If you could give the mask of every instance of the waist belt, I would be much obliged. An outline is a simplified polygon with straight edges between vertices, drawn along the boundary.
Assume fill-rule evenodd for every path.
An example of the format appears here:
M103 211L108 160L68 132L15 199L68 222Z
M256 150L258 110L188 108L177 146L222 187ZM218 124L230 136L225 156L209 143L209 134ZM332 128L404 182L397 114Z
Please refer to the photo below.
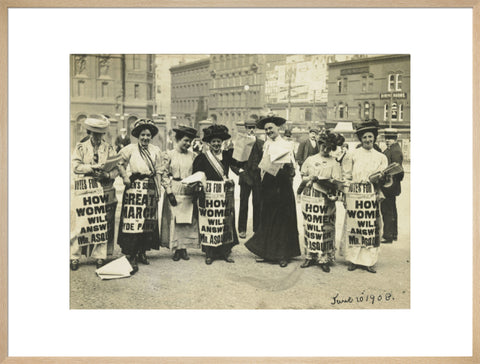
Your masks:
M147 178L153 177L153 175L142 174L138 173L133 173L130 177L130 181L132 182L136 180L141 180Z

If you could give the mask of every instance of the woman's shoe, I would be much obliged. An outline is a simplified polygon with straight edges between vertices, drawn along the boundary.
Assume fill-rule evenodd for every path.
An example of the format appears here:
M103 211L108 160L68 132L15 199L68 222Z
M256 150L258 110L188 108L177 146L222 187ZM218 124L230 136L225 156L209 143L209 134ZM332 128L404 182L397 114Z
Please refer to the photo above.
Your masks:
M313 261L310 259L306 259L302 265L299 267L304 268L306 268L312 265Z
M376 273L376 271L373 266L369 266L365 268L367 269L366 270L371 273Z
M138 253L138 262L139 262L145 265L149 265L150 264L145 253L146 252L140 252L142 253Z
M233 260L230 256L226 255L224 258L225 261L229 263L233 263L235 262L234 259Z
M79 261L78 259L74 259L70 261L70 268L73 272L74 271L78 270L79 266Z
M137 260L136 256L130 257L132 256L128 257L127 258L129 262L132 267L132 272L131 270L130 274L133 275L137 272L138 272L139 268L138 267Z
M287 266L288 264L287 260L280 260L279 264L282 268Z
M324 263L326 264L320 264L320 266L323 271L327 273L330 272L330 268L328 264Z
M209 257L206 257L205 262L207 265L211 265L213 261L213 258Z
M96 268L98 269L102 267L105 263L106 262L102 259L97 259L96 264Z
M358 268L356 264L352 263L351 262L348 268L348 271L353 271L357 269Z
M173 261L179 261L181 257L180 254L181 253L180 250L176 249L178 250L175 250L173 257L172 256Z
M181 254L180 252L181 259L185 260L189 260L190 258L187 253L187 250L185 249L181 249Z

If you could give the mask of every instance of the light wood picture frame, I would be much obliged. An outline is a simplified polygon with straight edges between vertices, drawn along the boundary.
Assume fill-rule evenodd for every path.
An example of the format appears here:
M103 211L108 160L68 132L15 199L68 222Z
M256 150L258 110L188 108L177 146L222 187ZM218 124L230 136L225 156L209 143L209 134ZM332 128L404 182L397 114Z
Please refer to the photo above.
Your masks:
M337 1L327 0L288 0L278 1L266 0L234 1L203 0L195 3L187 0L149 0L132 2L127 0L109 0L97 1L87 0L80 3L70 0L0 0L0 86L0 140L1 144L0 163L0 346L0 363L178 363L211 362L222 363L358 363L480 363L480 245L479 241L480 229L478 221L480 217L479 211L480 155L480 0L404 0L395 4L384 0L364 0L360 1L350 0ZM182 357L10 357L8 351L8 295L9 291L8 270L8 206L14 202L8 200L8 162L9 158L8 119L8 47L8 10L15 8L61 8L224 8L399 8L465 8L472 9L473 33L472 37L473 71L472 87L473 103L472 137L473 149L473 202L472 230L473 240L472 258L473 262L473 294L472 311L473 355L465 357L358 357L280 357L191 357L187 353ZM467 139L470 134L466 132Z

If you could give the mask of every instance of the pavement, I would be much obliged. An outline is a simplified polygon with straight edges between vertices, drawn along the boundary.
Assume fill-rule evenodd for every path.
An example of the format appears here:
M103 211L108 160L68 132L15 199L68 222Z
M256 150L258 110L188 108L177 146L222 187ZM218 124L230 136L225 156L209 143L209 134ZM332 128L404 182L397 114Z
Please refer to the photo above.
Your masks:
M302 257L294 258L285 269L276 264L256 263L254 255L245 248L244 244L251 236L251 207L250 203L247 239L240 239L240 244L233 249L232 256L235 260L234 264L215 260L212 265L206 265L201 249L189 249L190 260L174 262L168 249L147 252L151 265L139 265L139 272L128 278L104 281L97 277L94 260L82 258L79 270L70 273L70 308L75 309L373 309L405 309L410 308L410 168L407 164L405 177L402 183L402 193L397 199L399 222L399 240L390 244L382 244L375 275L359 268L353 272L347 271L347 263L337 249L336 260L329 273L325 273L317 266L301 269ZM337 236L343 223L344 211L342 203L337 203ZM303 240L303 219L297 203L297 213L300 245ZM122 179L117 178L115 185L119 202L123 191ZM239 188L237 184L235 192L237 215L239 203ZM122 256L119 247L115 244L114 258ZM294 182L294 190L298 186L300 179L297 172ZM116 221L118 225L120 207L119 203ZM231 177L236 181L236 176L232 173Z

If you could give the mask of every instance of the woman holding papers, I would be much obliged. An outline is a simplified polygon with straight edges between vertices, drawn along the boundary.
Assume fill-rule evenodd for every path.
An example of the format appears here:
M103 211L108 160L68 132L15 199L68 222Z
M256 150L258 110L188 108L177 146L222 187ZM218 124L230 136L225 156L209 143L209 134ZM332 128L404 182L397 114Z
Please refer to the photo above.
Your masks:
M381 195L378 184L373 184L370 177L375 173L380 174L384 171L388 163L385 155L375 150L374 146L378 133L379 123L375 120L360 123L356 131L357 136L361 143L361 147L346 155L343 161L343 169L344 177L347 181L351 181L346 188L345 199L346 213L342 245L346 260L350 262L348 270L352 271L361 267L372 273L376 273L374 266L377 261L380 243L380 232L382 224L379 206L381 199Z
M257 121L257 128L264 129L268 138L264 145L263 157L259 165L261 172L261 185L262 201L259 227L253 236L245 245L249 250L260 257L259 262L268 261L278 262L281 267L287 267L289 259L300 255L295 201L291 178L294 174L294 158L291 144L280 137L278 128L287 121L281 117L267 116Z
M103 265L107 256L113 254L113 239L114 219L117 202L113 182L118 173L116 166L106 172L105 165L108 158L114 156L115 152L112 146L105 142L102 138L107 131L110 123L105 117L88 117L84 123L90 138L83 142L77 144L73 152L72 169L76 176L75 181L74 196L72 200L72 205L75 209L75 218L72 223L73 233L71 241L71 249L70 266L73 271L77 270L79 266L79 260L82 254L96 259L97 269ZM108 203L98 204L99 211L103 208L104 213L96 214L96 216L91 215L90 219L81 212L93 206L87 206L92 199L108 199ZM98 234L86 234L95 227ZM92 225L93 220L106 222L106 225L99 223Z
M150 119L139 119L134 124L131 134L138 139L138 143L132 143L121 149L119 153L122 159L119 166L119 170L125 186L118 237L118 243L132 266L134 274L138 269L137 261L145 264L149 264L146 254L147 250L154 249L158 250L160 246L160 241L158 225L158 204L160 193L161 178L167 178L165 166L167 162L162 158L161 149L149 142L158 133L158 129ZM167 197L173 206L176 202L171 190L167 188ZM127 165L130 165L131 175L127 176L126 169Z
M193 198L194 187L187 185L181 181L192 174L193 164L196 154L189 149L197 134L197 130L186 126L180 126L176 129L173 128L175 145L173 150L165 152L166 169L169 178L163 180L163 186L167 189L171 189L177 201L177 206L171 206L167 199L164 200L162 215L161 242L163 246L169 246L173 254L173 260L178 261L181 259L186 260L190 259L187 253L187 247L191 247L198 246L198 223L196 215L197 211L194 211Z
M199 218L199 233L202 249L206 254L205 264L210 265L216 259L223 259L231 264L235 261L230 257L232 247L238 244L238 239L235 227L234 198L234 182L228 178L229 167L237 162L232 158L233 149L222 151L222 143L231 137L228 133L228 128L222 125L213 125L203 129L204 135L202 140L208 144L208 148L204 148L203 152L195 158L193 165L193 172L203 172L206 177L204 198L198 200Z
M331 133L327 130L320 133L319 138L320 152L307 158L303 164L301 170L302 180L305 184L301 197L302 203L302 210L304 218L305 239L305 251L306 259L300 268L305 268L318 263L324 272L330 272L330 265L335 259L335 222L336 210L335 201L337 200L336 193L336 187L332 180L341 180L342 174L340 165L331 154L339 146L343 144L344 140L343 136Z

